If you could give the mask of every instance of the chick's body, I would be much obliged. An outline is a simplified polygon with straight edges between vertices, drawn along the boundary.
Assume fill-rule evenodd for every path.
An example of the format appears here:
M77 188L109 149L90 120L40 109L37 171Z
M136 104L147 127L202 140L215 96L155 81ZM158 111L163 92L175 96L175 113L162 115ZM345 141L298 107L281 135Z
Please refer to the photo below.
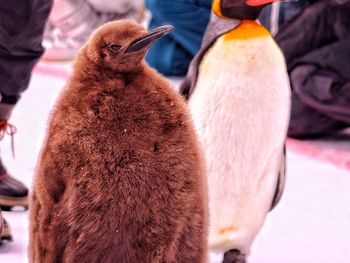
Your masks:
M109 56L102 55L97 58L89 55L89 44L82 50L75 67L75 71L69 83L62 93L52 114L47 136L38 164L31 209L31 238L30 243L31 261L36 263L69 262L204 262L206 257L206 189L200 153L191 120L184 101L170 86L167 81L141 61L136 70L119 71L100 62ZM129 22L121 22L129 26Z

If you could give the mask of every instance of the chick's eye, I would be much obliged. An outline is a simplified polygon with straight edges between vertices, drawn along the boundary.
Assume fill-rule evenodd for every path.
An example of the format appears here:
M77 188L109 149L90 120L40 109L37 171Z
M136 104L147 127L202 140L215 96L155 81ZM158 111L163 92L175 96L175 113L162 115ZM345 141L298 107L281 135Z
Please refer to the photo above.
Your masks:
M121 45L113 44L109 46L109 49L113 51L116 51L120 49L121 47Z

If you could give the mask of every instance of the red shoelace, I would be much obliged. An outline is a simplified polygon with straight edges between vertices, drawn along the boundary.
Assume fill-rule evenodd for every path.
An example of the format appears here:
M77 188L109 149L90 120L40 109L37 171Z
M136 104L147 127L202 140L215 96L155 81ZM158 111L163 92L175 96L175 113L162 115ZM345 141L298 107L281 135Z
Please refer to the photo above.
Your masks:
M14 157L15 157L14 148L14 135L17 131L16 127L8 122L7 120L0 120L0 140L2 140L6 134L10 136L11 136L11 148L13 156Z

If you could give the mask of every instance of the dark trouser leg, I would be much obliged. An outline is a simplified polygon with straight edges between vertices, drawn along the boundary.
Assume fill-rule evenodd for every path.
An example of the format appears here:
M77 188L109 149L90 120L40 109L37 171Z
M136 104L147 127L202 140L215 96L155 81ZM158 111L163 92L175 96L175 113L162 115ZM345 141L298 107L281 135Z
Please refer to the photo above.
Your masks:
M0 6L0 135L0 139L5 134L11 131L11 127L7 121L10 116L12 109L19 99L22 92L27 88L33 67L43 53L43 49L41 43L44 27L52 4L52 0L2 0ZM27 202L28 191L26 187L8 174L0 158L0 206L7 208L17 205L27 206Z
M35 64L43 53L43 49L41 44L44 27L52 4L52 0L2 0L0 7L0 15L1 19L0 30L0 83L1 103L14 104L18 101L21 93L27 88L30 78L31 72Z
M186 74L190 62L200 47L203 35L209 20L211 9L211 0L179 0L175 1L171 0L146 0L147 6L152 13L152 19L150 23L150 28L152 28L166 24L172 24L176 29L170 34L157 41L150 50L146 58L148 63L162 73L169 76L182 76Z

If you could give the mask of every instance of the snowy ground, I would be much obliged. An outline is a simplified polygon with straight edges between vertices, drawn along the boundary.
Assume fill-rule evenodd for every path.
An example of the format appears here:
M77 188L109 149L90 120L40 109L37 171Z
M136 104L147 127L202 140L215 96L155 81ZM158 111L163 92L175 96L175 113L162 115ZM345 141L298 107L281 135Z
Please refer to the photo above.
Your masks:
M275 210L271 212L262 231L256 240L249 259L249 263L350 263L350 170L338 168L325 160L311 159L301 152L294 149L288 149L288 175L286 188L281 202ZM1 144L2 156L11 173L30 186L32 179L35 162L45 134L46 125L50 110L65 81L68 65L55 64L50 66L42 63L34 73L29 90L24 94L13 115L11 122L17 126L18 132L15 137L16 159L12 158L10 152L10 139L6 138ZM4 215L12 226L15 241L0 248L0 263L18 263L27 262L28 228L28 212L5 212ZM212 256L212 262L218 262L219 257ZM349 151L344 153L350 155Z

